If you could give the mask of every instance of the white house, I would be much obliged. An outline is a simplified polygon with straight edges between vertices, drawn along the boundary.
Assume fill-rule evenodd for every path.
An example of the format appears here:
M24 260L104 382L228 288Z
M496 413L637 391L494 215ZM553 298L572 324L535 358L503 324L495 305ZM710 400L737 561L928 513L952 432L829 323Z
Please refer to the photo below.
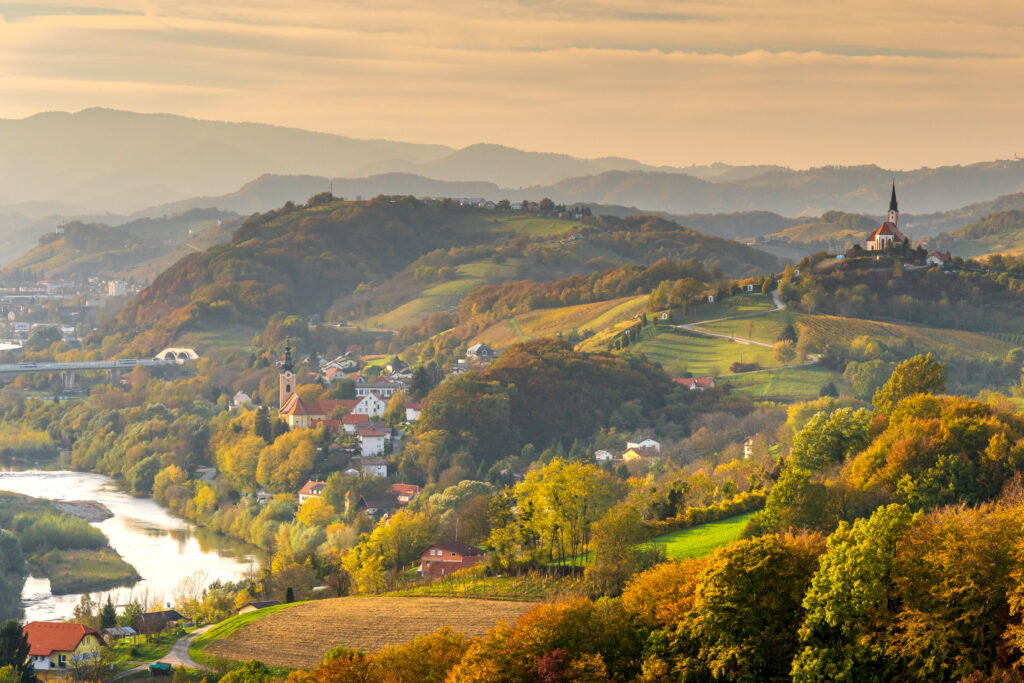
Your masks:
M326 482L320 481L313 481L309 480L298 493L298 499L299 505L301 505L311 498L320 498L326 485Z
M416 421L420 418L422 410L420 403L414 403L408 402L405 404L406 416L406 421L411 422Z
M238 391L235 395L232 400L232 407L236 409L246 404L251 402L251 397L243 391Z
M754 440L752 437L748 437L743 444L743 448L744 458L750 458L753 454L753 450Z
M404 389L404 384L397 382L384 380L372 381L359 380L356 384L356 394L358 398L375 394L379 397L387 399L391 397L394 392Z
M352 411L353 414L360 415L383 415L387 407L387 401L379 395L375 393L369 393L361 396Z
M362 471L364 476L372 478L387 478L387 463L383 458L377 457L363 457L362 462Z
M610 461L614 459L614 455L606 450L599 450L594 453L596 461L601 462L606 462Z
M627 442L626 446L627 450L632 448L641 449L653 449L660 453L661 448L661 444L655 440L648 438L639 442Z
M388 442L390 437L390 433L387 429L375 427L357 427L356 432L360 438L361 446L361 455L364 457L384 454Z

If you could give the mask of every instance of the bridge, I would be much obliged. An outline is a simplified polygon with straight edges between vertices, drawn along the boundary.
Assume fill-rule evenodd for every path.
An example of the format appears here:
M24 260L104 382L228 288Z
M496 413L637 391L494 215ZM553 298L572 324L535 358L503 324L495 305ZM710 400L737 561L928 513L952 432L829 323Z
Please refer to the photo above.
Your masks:
M121 371L129 371L136 367L171 367L180 366L198 359L199 355L193 349L183 348L166 348L151 359L124 359L99 361L57 362L26 362L14 364L0 364L0 377L34 373L61 373L66 390L74 388L76 371L107 371L115 380L119 379Z

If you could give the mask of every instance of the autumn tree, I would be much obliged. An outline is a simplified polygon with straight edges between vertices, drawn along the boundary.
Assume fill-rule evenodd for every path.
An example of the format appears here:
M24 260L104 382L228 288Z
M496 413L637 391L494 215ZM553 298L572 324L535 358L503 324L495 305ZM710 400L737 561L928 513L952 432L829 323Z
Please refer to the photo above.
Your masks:
M875 392L872 402L877 412L885 414L891 413L901 399L917 394L926 393L939 393L945 390L946 382L946 368L944 363L940 362L929 353L924 355L919 355L902 362L896 368L887 382Z
M256 470L256 481L270 492L296 492L308 478L316 458L316 449L311 430L295 430L281 436L272 444L266 446L260 453Z

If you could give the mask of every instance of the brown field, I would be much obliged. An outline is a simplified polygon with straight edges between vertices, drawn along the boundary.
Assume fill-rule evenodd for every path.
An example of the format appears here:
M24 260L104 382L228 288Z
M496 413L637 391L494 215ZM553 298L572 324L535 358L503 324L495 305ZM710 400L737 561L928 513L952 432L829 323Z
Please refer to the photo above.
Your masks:
M295 669L316 666L327 651L339 645L368 652L378 651L390 645L402 644L446 626L469 637L481 636L501 621L511 623L536 606L530 603L451 598L354 597L313 601L275 612L243 626L224 638L211 643L204 649L204 654L236 661L258 659L269 666Z

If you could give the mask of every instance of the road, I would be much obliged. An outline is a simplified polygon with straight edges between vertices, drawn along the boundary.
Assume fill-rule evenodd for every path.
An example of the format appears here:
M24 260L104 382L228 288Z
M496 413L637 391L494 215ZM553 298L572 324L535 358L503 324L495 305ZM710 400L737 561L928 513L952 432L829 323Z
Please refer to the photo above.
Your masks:
M778 311L786 308L779 295L777 288L771 294L775 308L770 310L756 311L752 313L707 320L674 326L674 327L705 336L723 338L739 343L754 345L769 348L774 348L774 344L723 333L714 332L699 328L699 326L717 322L755 317ZM795 367L819 363L820 356L813 354L808 354L806 362L789 365L780 367Z
M194 661L189 654L189 648L194 638L212 628L214 623L197 629L176 641L167 655L154 661L162 662L171 664L175 667L183 667L198 670L210 670L209 668ZM134 673L147 671L149 666L152 662L145 662L135 667L125 671L110 680L116 681L129 676Z

